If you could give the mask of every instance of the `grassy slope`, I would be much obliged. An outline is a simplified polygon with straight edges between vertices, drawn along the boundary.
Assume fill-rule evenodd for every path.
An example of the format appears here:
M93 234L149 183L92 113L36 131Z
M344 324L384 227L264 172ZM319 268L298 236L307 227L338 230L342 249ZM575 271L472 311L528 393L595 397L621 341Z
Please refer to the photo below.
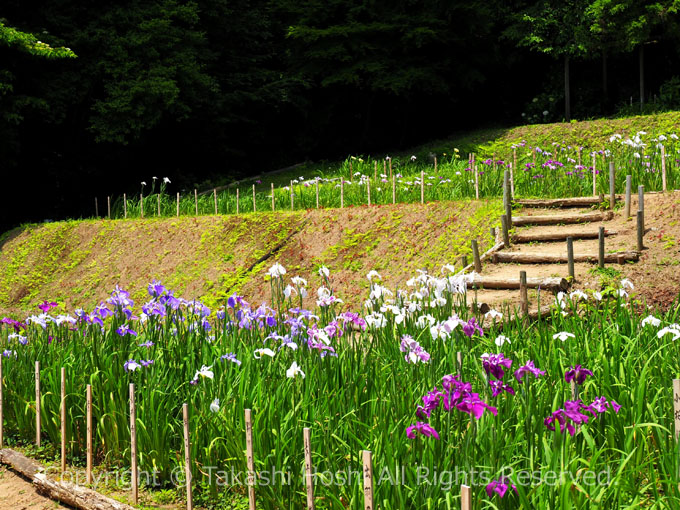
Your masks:
M495 202L454 202L340 209L250 214L238 216L183 217L176 219L73 221L28 226L6 236L0 252L0 312L21 313L38 310L34 307L45 299L64 302L69 310L78 305L89 308L106 296L116 284L131 291L133 299L145 301L147 283L156 277L185 298L205 298L208 305L236 290L255 300L269 299L268 286L263 284L266 271L276 259L289 269L291 276L298 274L310 279L314 290L320 282L316 270L321 263L327 265L334 275L333 284L337 293L355 305L364 294L361 276L374 268L380 270L390 286L403 282L418 268L438 271L443 263L454 262L460 254L469 253L469 239L480 238L482 250L490 242L489 229L500 215L500 203Z

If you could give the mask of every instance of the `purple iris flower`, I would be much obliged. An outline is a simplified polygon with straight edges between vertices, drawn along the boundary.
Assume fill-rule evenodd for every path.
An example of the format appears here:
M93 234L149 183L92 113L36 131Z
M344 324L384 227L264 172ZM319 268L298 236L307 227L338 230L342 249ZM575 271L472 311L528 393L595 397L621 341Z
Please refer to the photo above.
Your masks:
M238 366L242 365L241 364L241 361L237 359L235 353L227 353L229 354L222 355L220 359L223 361L230 361Z
M504 369L510 369L513 361L504 357L503 353L495 354L490 354L486 353L482 355L483 367L486 373L491 375L500 381L504 377L505 371Z
M424 422L417 422L406 429L406 434L409 439L415 439L418 434L423 435L427 437L434 437L435 439L439 439L439 436L437 432L433 427L428 424Z
M482 328L476 323L476 318L473 317L468 320L468 322L463 324L462 328L465 335L471 337L477 332L481 337L484 334Z
M563 408L555 411L548 417L544 419L544 423L547 428L552 431L556 430L554 423L559 423L561 433L566 429L572 437L576 430L575 425L579 425L587 423L591 417L595 418L599 413L603 412L607 409L606 400L601 397L592 404L588 405L583 404L580 400L572 401L566 401ZM619 405L612 401L611 406L617 413L620 408ZM590 412L590 416L583 413Z
M570 369L565 372L565 381L570 382L574 381L581 386L585 381L588 376L593 376L593 372L585 368L580 365L576 365L576 367L570 367Z
M438 407L442 397L445 395L435 387L434 389L422 397L423 402L425 406L418 406L416 413L417 416L422 419L427 418L431 415L432 411Z
M120 336L124 336L128 334L135 336L137 336L137 332L129 328L129 326L125 324L122 324L116 331Z
M141 347L151 348L154 344L152 341L148 341L146 342L138 345Z
M98 314L102 319L104 319L108 316L112 316L114 314L113 313L104 303L100 303L100 304L96 306L93 312L94 313Z
M532 374L536 378L542 375L546 375L546 372L537 368L532 360L529 360L525 365L517 369L514 373L515 377L519 383L523 383L523 377L528 374Z
M490 499L494 493L498 494L500 498L503 498L507 492L510 487L517 493L517 487L513 484L509 478L505 477L501 477L500 479L491 481L486 487L485 489L488 496Z
M429 362L430 358L430 354L426 352L422 346L409 335L403 335L400 346L400 351L406 353L405 358L406 362L415 364L419 361L425 363Z
M59 306L56 302L52 302L44 301L42 304L38 305L38 308L45 313L47 313L51 308Z
M470 393L459 401L461 402L455 405L457 409L463 412L473 415L476 419L480 419L485 411L491 412L494 416L497 415L497 409L494 407L489 405L482 401L478 393Z
M148 292L150 296L157 298L164 294L167 290L160 281L154 280L148 285Z
M497 397L499 395L504 391L512 395L515 395L515 390L510 386L506 384L502 381L498 380L499 381L488 381L491 388L493 397Z
M155 360L140 360L141 365L145 367L147 367L155 362L153 361Z

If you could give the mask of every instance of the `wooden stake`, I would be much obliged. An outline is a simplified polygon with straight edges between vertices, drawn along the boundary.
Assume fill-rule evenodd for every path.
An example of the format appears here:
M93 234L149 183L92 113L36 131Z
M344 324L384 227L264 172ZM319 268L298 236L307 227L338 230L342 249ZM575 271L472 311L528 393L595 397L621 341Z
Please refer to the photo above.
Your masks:
M596 153L593 153L592 158L592 170L593 192L593 196L597 196L597 192L596 161Z
M626 219L630 218L631 200L632 182L632 178L631 174L626 176L625 195L625 199L624 216Z
M421 204L424 204L424 171L421 170Z
M138 505L138 477L137 454L136 425L135 389L134 387L134 383L130 383L129 387L130 421L131 447L131 475L132 497L133 504Z
M340 207L343 208L344 208L344 179L345 178L341 177L340 190Z
M392 158L389 158L389 176L391 180L393 178L392 165Z
M271 183L271 197L272 207L272 211L275 211L275 194L274 185L275 184Z
M680 379L673 379L673 385L672 383L673 391L674 417L675 441L677 442L680 438Z
M144 218L144 207L143 194L140 194L140 217L143 218Z
M523 316L527 317L529 309L528 297L527 286L527 276L526 271L520 271L520 306Z
M35 361L35 384L36 406L36 446L41 447L41 403L40 380L40 365L39 361Z
M503 197L503 202L505 210L505 214L511 224L512 220L512 203L510 185L510 173L507 169L504 172Z
M615 166L613 161L609 161L609 180L610 202L610 209L613 211L616 199L615 188Z
M477 201L479 198L479 185L478 172L476 164L473 166L474 176L475 194Z
M370 184L370 180L371 179L367 180L367 201L369 207L371 204L371 197Z
M492 244L495 244L496 236L496 231L495 227L490 227L490 233L492 240Z
M459 258L460 263L462 267L463 268L467 267L467 256L465 255L461 255Z
M462 363L463 365L462 358L462 353L461 351L457 351L456 356L456 360L457 360L459 375L462 371Z
M503 238L503 242L506 248L510 247L509 224L507 217L504 213L501 217L502 232Z
M472 510L472 499L471 488L466 485L461 485L461 510Z
M4 443L4 437L3 416L3 385L2 364L2 360L0 355L0 448L2 448Z
M305 464L305 475L307 499L307 510L315 510L314 499L314 487L313 472L311 452L311 433L310 428L303 428L303 429Z
M217 215L218 215L218 208L217 193L215 187L213 191L214 201L214 214Z
M127 200L125 192L124 194L124 217L126 220L127 216Z
M245 409L245 427L246 431L247 465L248 472L247 479L248 490L249 510L255 510L255 477L254 464L253 449L252 430L251 409Z
M316 207L318 210L319 206L319 183L318 179L315 181L316 185Z
M253 183L252 187L253 203L253 212L256 212L256 193L255 186Z
M637 213L637 250L641 252L644 248L643 242L644 234L644 213L642 210L638 210Z
M98 204L98 200L96 196L95 199L95 215L98 219L99 215Z
M188 406L185 402L183 405L183 417L184 439L185 461L185 474L187 497L187 510L193 510L192 484L191 461L190 449L189 426L189 421Z
M513 171L514 167L511 163L510 165L510 171L509 169L510 175L509 179L510 181L510 196L511 200L514 200L515 196L514 177Z
M598 268L604 268L605 262L605 228L600 225L598 233Z
M638 209L644 212L644 185L639 185L638 188Z
M92 428L92 391L91 386L89 383L86 388L86 455L86 482L89 486L92 482L92 467L93 461L92 438L93 431Z
M197 189L194 190L195 202L195 214L197 217L198 213L198 206L197 193Z
M574 259L573 237L570 236L566 238L567 244L567 248L568 268L569 276L573 279L575 278Z
M663 192L667 192L667 182L666 165L665 148L662 144L661 149L661 153L662 175L662 188Z
M66 469L66 391L65 368L61 366L61 403L60 407L61 421L61 472L63 474Z
M363 469L363 479L364 501L364 510L373 510L373 499L374 501L373 484L372 455L370 451L364 450L362 453Z
M436 175L437 172L437 158L435 155L434 160L434 171Z
M393 205L396 204L396 180L394 176L391 177L392 183L392 197Z
M477 240L473 240L471 241L475 272L480 273L481 273L482 269L482 267L480 257Z
M111 217L111 207L110 196L107 196L107 218L110 219Z
M176 214L178 218L180 214L180 194L181 193L177 192L176 207Z

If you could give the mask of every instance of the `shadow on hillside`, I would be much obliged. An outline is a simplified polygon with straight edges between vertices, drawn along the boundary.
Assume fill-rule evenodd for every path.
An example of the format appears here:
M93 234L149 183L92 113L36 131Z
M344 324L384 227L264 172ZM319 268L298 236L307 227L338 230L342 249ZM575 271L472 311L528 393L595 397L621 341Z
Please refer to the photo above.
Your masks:
M1 234L0 235L0 251L4 250L3 249L5 244L13 240L26 230L26 226L20 226L12 229Z

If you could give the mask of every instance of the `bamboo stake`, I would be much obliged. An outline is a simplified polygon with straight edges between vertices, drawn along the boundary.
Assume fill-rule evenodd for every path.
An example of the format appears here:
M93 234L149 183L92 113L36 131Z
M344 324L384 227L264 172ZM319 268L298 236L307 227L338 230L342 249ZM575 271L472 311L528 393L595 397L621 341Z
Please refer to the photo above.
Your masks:
M213 192L214 200L214 211L215 215L218 215L218 209L217 192L215 188L214 188Z
M176 209L176 214L178 218L180 214L180 193L178 192L177 191Z
M245 413L246 443L247 452L247 467L248 471L247 480L248 490L249 510L255 510L255 490L254 486L255 482L254 461L253 451L252 428L251 410L246 408Z
M389 158L389 176L391 180L393 178L392 165L392 158Z
M527 276L526 271L520 271L520 305L522 313L524 317L528 316L529 308L527 288Z
M40 362L36 360L35 365L35 384L36 406L36 446L41 447L41 403L40 380Z
M183 417L184 439L185 461L185 473L187 497L187 510L193 510L192 482L191 463L189 430L189 421L188 406L185 402L183 405Z
M2 364L2 360L0 355L0 448L2 448L4 443L4 437L3 416L3 385Z
M315 510L314 499L314 487L313 472L311 452L311 433L310 428L303 428L303 429L305 464L305 476L307 500L307 510Z
M461 510L472 510L472 499L471 488L466 485L461 485Z
M96 196L95 199L95 215L98 219L99 215L98 204L98 200Z
M107 196L107 218L110 219L111 217L111 209L110 196Z
M274 185L275 184L271 183L271 195L272 207L272 211L275 211L275 194Z
M667 182L666 165L665 148L662 144L661 148L661 152L662 174L662 188L663 192L667 192Z
M195 214L197 217L198 213L198 206L197 193L197 189L194 190L195 204Z
M631 200L632 182L632 178L631 174L626 176L625 195L625 199L624 216L626 219L630 218Z
M124 218L127 219L127 200L125 192L124 194L124 214Z
M605 262L605 228L602 226L600 226L598 236L598 268L604 268Z
M479 185L478 172L476 164L473 166L474 176L475 194L477 201L479 198Z
M597 175L596 168L596 153L593 153L592 158L593 165L592 166L593 192L593 196L597 196L597 184L596 173Z
M144 207L143 194L140 194L140 217L143 218L144 218Z
M364 501L364 510L373 510L373 500L374 502L373 485L372 456L371 451L365 450L362 452L363 470L363 479Z
M63 474L66 469L66 398L65 368L61 367L61 403L60 407L61 423L61 473Z
M462 367L463 363L462 353L461 351L457 351L456 356L458 368L459 375L462 371Z
M91 386L89 383L86 388L86 448L87 452L86 469L86 482L89 486L92 482L92 465L93 461L92 438L92 391Z
M510 196L511 200L514 200L515 198L514 176L513 171L514 165L510 164L510 171L509 169L510 174L509 178L510 182Z
M567 243L567 247L568 269L569 275L573 280L575 277L574 260L573 237L570 236L566 238Z
M437 172L437 158L435 155L434 160L434 171L436 175Z
M252 187L253 203L253 212L256 212L256 193L255 186L253 183Z
M129 387L130 421L131 445L131 474L132 496L133 504L138 505L138 481L137 450L136 427L136 417L135 396L134 392L135 390L134 383L130 383Z
M421 204L424 204L424 171L421 170Z

